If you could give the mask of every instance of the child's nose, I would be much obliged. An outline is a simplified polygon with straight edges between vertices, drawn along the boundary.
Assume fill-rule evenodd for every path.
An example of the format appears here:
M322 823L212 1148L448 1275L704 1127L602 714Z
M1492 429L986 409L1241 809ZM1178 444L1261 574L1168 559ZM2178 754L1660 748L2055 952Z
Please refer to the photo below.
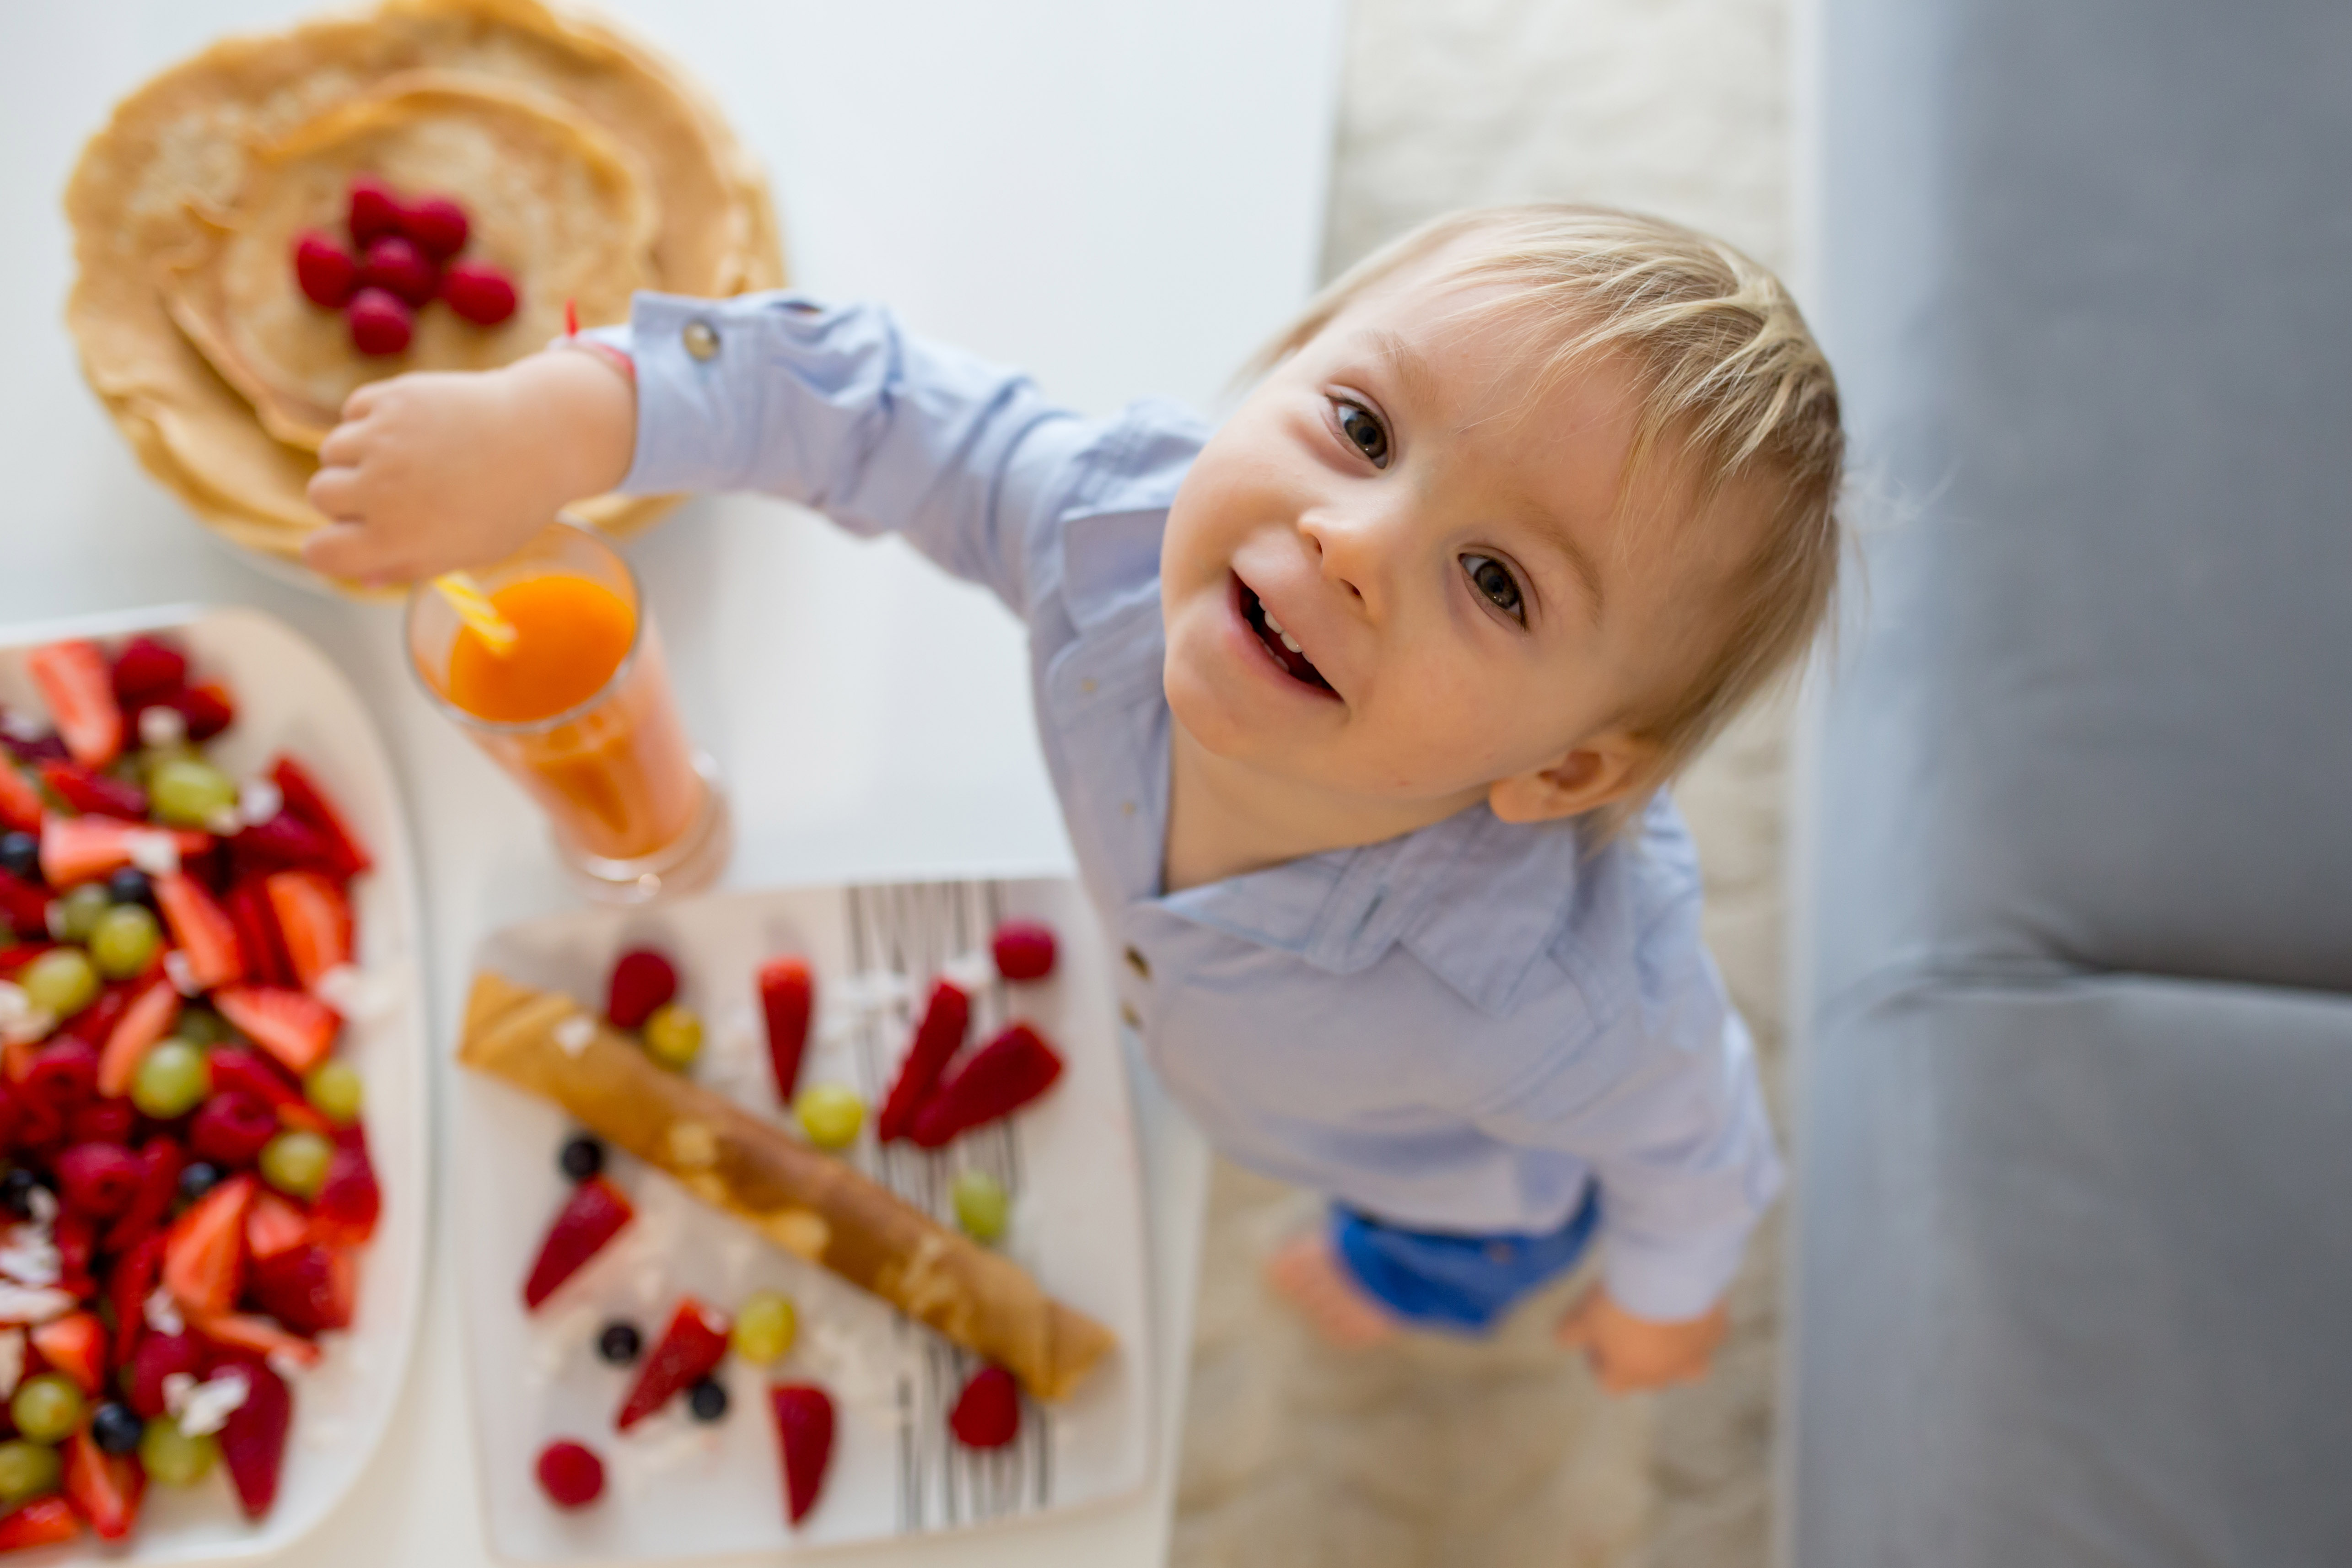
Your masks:
M1376 615L1386 595L1387 562L1393 549L1396 523L1377 507L1341 504L1311 509L1301 517L1301 531L1316 553L1318 568L1326 580L1345 590L1370 613Z

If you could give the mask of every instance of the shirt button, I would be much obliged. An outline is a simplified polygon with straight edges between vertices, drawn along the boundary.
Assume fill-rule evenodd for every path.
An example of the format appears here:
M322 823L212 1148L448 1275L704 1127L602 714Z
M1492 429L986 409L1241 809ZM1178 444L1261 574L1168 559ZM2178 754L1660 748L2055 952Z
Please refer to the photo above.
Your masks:
M1125 949L1124 957L1129 965L1141 978L1149 982L1150 976L1150 968L1143 954L1135 947L1131 945Z
M1093 694L1097 689L1097 681L1092 678L1082 678L1079 682L1079 688L1082 693L1089 695Z
M707 321L696 320L686 324L681 334L684 346L690 356L698 361L708 362L717 356L720 348L720 341L717 331Z
M1136 812L1136 804L1131 800L1122 801L1120 808L1123 816L1133 816Z

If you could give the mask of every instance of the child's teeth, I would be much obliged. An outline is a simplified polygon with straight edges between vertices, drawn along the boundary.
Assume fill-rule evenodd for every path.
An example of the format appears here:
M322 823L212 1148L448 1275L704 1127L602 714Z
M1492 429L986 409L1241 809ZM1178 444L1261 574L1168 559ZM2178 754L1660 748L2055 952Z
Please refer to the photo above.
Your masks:
M1267 628L1278 636L1283 635L1284 628L1271 612L1262 610L1263 617Z
M1299 653L1303 651L1300 644L1296 637L1286 632L1280 634L1280 639L1286 649L1294 653Z

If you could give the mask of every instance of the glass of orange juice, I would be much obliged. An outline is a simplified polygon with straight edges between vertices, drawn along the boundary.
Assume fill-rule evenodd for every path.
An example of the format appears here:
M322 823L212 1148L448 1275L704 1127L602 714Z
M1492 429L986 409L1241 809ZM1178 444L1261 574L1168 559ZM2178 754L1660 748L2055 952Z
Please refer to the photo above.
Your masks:
M431 699L547 812L559 849L593 898L614 902L635 902L698 889L717 874L728 848L726 805L712 763L688 744L656 631L626 562L588 527L559 518L516 555L471 575L519 635L503 653L464 622L447 598L430 583L419 584L408 596L406 632L411 662Z

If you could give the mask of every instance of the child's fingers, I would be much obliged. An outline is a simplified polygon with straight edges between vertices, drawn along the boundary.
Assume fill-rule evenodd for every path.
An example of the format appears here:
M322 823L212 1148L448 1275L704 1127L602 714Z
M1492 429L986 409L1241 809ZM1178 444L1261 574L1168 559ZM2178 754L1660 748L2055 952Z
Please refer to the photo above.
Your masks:
M340 418L344 424L353 423L363 417L373 405L381 395L381 388L389 384L382 381L372 381L361 384L348 395L340 412Z
M367 442L364 425L359 421L348 418L332 429L320 447L318 455L321 467L355 467L363 455Z
M356 521L361 514L358 470L352 467L322 467L314 473L306 487L306 495L311 506L333 521Z
M320 574L357 582L372 582L385 577L384 550L362 524L338 521L311 534L302 544L303 563Z

